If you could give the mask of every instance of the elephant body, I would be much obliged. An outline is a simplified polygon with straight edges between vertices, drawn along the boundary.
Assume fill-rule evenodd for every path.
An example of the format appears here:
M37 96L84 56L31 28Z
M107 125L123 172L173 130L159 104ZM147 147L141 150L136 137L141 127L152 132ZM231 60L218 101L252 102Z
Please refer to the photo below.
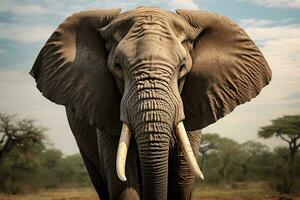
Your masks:
M137 146L134 140L130 143L130 148L128 153L130 156L126 162L126 166L128 181L124 182L120 181L115 170L115 161L119 140L119 136L111 136L112 134L101 131L76 117L73 111L66 109L66 111L70 127L73 133L90 176L94 186L101 199L127 199L129 200L140 199L141 195L141 172L139 168L140 164L138 155ZM168 167L169 174L168 179L168 186L169 190L168 199L191 199L191 194L192 184L194 177L189 167L179 146L174 140L170 146L169 166ZM188 132L191 144L196 156L199 156L199 149L201 138L201 130Z
M263 55L246 33L237 25L226 17L204 11L176 10L176 13L152 7L140 7L123 13L118 9L85 11L73 14L62 23L50 37L36 59L30 73L36 80L38 88L46 98L58 104L65 106L69 123L94 186L101 199L191 199L192 183L195 177L203 179L203 175L197 163L201 134L201 130L231 112L235 107L248 101L259 93L264 86L268 84L271 78L271 72Z

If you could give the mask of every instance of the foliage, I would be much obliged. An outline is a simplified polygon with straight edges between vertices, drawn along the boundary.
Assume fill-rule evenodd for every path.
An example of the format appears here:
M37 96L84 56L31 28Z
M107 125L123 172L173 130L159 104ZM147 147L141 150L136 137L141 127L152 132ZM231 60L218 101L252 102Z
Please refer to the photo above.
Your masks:
M72 187L75 186L85 186L90 185L90 182L82 160L79 154L64 157L61 151L56 149L50 149L46 144L46 139L43 132L47 129L36 126L32 120L22 119L21 120L17 119L15 115L9 115L0 113L0 132L1 136L0 147L0 192L10 193L14 194L18 193L35 191L42 188Z
M283 168L285 173L281 174L281 186L279 187L279 191L288 193L292 192L295 188L295 175L294 177L295 169L295 163L296 155L300 147L300 115L293 115L291 116L285 116L272 120L272 125L262 127L259 132L259 136L264 138L277 137L288 143L289 147L288 151L284 152L281 152L282 160L283 158L281 167Z
M236 172L232 171L233 168L238 168L235 165L235 158L239 153L240 145L232 139L221 137L216 134L208 134L208 137L203 137L203 144L209 143L204 140L207 139L210 143L214 143L214 149L211 149L209 153L206 156L206 166L205 164L204 169L207 179L205 180L214 183L226 182L237 179L233 176ZM203 152L201 152L203 156ZM236 171L240 171L239 169Z
M33 155L38 162L29 162L25 154L19 151L14 151L10 153L0 165L0 192L10 193L14 194L18 193L31 192L41 189L57 188L64 187L75 187L90 186L90 180L80 155L76 154L64 157L59 149L46 149L37 155Z
M21 119L16 119L16 115L11 115L0 113L0 181L0 191L3 191L11 193L16 193L20 192L25 189L29 174L34 172L35 168L41 163L40 156L41 152L45 149L44 137L43 133L45 129L35 126L33 120Z
M4 113L0 113L0 161L13 150L17 149L26 153L30 152L34 149L43 149L44 145L43 141L44 137L43 133L46 129L39 127L35 126L33 120L23 119L16 119L16 115L9 115Z
M201 139L202 141L199 150L202 156L201 155L200 166L203 173L205 169L205 164L206 156L210 151L217 148L219 144L220 138L220 136L218 134L214 133L208 133L204 135L203 135Z
M0 114L0 150L2 153L0 160L0 192L13 194L27 192L37 191L41 189L52 189L64 187L76 187L91 186L90 180L80 155L78 154L66 156L59 150L46 145L47 140L44 135L45 128L37 127L32 120L18 119L15 115ZM231 139L225 137L221 137L217 133L211 134L208 133L203 135L202 142L200 148L201 157L199 159L205 178L204 186L207 187L224 185L236 188L255 182L269 183L270 187L282 192L286 191L286 187L291 181L290 171L292 171L293 187L293 191L300 191L300 171L295 169L300 169L300 155L296 153L293 156L293 162L291 162L291 146L285 147L278 147L271 151L268 147L256 141L247 141L241 144ZM287 118L283 117L280 123L282 136L287 139L293 139L297 138L297 134L291 134L291 130L296 130L297 125L296 121L297 117L288 118L288 122L294 128L288 128L288 125L283 123ZM270 130L275 130L275 125L280 126L276 122L273 128L263 127L260 132L265 137L270 137L278 135L279 131L272 134ZM288 134L284 134L283 130L289 130ZM269 133L263 133L264 130Z
M212 142L212 135L214 139L214 148L205 153L206 158L204 167L205 185L219 185L230 184L235 185L241 183L263 181L267 182L274 188L279 191L283 191L284 186L289 180L289 166L286 164L289 159L289 149L286 147L278 147L271 151L267 146L255 141L248 141L240 144L228 138L222 137L216 134L208 134L208 137L203 137L203 143L207 144ZM300 191L299 184L300 186L300 173L296 169L300 169L300 155L296 155L293 170L297 172L292 176L295 180L295 191ZM202 157L204 151L200 151ZM199 160L201 161L201 156Z

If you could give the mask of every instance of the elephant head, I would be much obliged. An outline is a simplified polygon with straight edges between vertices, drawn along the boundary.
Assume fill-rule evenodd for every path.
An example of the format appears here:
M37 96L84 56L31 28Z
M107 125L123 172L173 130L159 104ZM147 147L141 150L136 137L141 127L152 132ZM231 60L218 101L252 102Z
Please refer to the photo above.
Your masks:
M117 171L120 179L125 181L125 162L127 149L131 139L136 140L141 166L144 197L151 199L165 199L167 192L168 160L169 147L172 140L179 142L189 164L196 176L202 176L190 146L185 130L194 130L201 129L221 118L232 111L237 105L245 103L257 95L264 86L268 84L271 78L271 72L262 54L245 32L228 18L207 12L186 10L179 10L175 13L157 8L138 7L137 9L122 13L118 10L104 10L86 11L75 14L66 19L57 29L46 43L38 56L30 73L36 80L38 89L42 92L44 96L54 102L65 106L73 110L77 117L83 119L100 130L120 136L120 141L117 159Z

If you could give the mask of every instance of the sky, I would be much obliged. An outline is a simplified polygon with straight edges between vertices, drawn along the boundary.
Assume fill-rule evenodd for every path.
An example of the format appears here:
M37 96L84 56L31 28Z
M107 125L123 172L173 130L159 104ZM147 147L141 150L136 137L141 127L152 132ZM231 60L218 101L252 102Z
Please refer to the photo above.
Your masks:
M300 114L300 0L173 0L169 1L163 0L126 1L116 0L76 0L72 1L54 0L0 0L0 112L15 113L22 117L36 119L36 124L48 128L46 135L55 147L60 149L66 154L78 153L78 149L67 122L64 107L50 102L41 95L36 88L34 80L28 74L38 53L55 28L68 16L75 12L88 9L122 8L122 11L130 10L142 5L147 6L156 6L173 11L178 8L185 8L211 11L228 17L241 26L257 44L266 58L272 70L273 78L270 84L262 90L261 94L250 102L239 106L233 112L222 119L204 129L203 133L218 133L222 136L231 138L241 143L250 140L255 140L263 143L272 148L282 144L279 139L260 139L257 135L259 128L270 124L271 120L282 116Z

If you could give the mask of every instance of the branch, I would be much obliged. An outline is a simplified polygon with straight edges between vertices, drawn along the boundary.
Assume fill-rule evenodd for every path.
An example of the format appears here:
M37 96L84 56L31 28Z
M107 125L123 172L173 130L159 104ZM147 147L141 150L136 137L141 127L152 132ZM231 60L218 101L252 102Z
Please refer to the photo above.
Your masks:
M295 146L297 150L300 146L300 141L299 144L298 144Z
M289 137L293 140L297 140L298 138L296 133L289 134L290 136Z
M279 134L279 137L285 141L289 143L290 143L290 141L282 136L283 135Z
M1 137L0 144L2 144L3 143L6 136L5 134Z

